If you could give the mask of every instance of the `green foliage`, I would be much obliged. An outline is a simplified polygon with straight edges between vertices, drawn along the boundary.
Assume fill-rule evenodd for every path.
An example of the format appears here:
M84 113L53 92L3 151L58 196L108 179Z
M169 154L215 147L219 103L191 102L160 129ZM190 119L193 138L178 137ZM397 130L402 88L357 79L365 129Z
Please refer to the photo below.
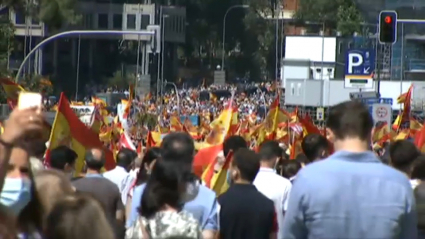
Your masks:
M54 32L58 30L62 27L66 25L72 25L76 24L80 22L81 18L75 11L77 0L35 0L31 1L23 0L0 0L0 4L10 7L16 11L19 11L25 13L25 15L30 16L45 23L49 28L49 30Z
M244 41L242 47L243 53L251 62L251 69L248 75L255 79L274 78L275 58L275 33L276 35L275 26L275 21L271 19L266 19L265 16L272 16L274 13L273 8L268 0L250 0L250 8L247 15L245 17L244 21L246 28L246 41Z
M147 113L138 113L134 116L135 118L135 125L144 126L148 127L147 128L152 130L153 129L157 126L158 122L158 116L153 114Z
M12 51L13 50L14 32L15 30L13 25L10 21L8 17L8 15L4 15L0 16L0 77L9 77L10 75L7 68L8 62L8 57ZM0 87L1 88L0 97L0 103L4 103L6 102L5 93L4 93L2 88Z
M351 35L355 32L360 32L363 19L353 0L300 0L299 4L299 8L294 17L296 20L302 23L308 22L316 24L320 29L324 23L325 25L325 30L336 30L341 32L343 36Z
M9 74L7 70L7 63L8 57L12 51L13 50L14 34L15 30L13 25L8 18L8 16L0 16L0 75L3 76L8 76Z
M121 71L116 71L113 76L107 79L106 80L106 85L109 87L116 87L121 89L125 89L129 88L129 85L134 83L135 82L135 78L134 76L132 77L124 75Z
M47 84L46 85L46 81L51 83L50 80L46 79L46 77L40 75L30 76L32 75L27 75L19 82L26 90L34 92L42 92L46 94L46 95L50 95L53 91L53 88L51 84Z

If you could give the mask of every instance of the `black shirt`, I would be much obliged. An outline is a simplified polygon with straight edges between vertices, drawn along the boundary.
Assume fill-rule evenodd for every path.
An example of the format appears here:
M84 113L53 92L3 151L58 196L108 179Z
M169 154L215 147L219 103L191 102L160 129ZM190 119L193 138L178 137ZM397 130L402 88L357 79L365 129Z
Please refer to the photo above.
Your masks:
M218 199L220 206L220 213L219 217L220 227L220 239L268 239L271 233L278 233L276 214L273 201L269 199L257 190L255 186L251 184L235 184L230 187L227 192L221 195Z

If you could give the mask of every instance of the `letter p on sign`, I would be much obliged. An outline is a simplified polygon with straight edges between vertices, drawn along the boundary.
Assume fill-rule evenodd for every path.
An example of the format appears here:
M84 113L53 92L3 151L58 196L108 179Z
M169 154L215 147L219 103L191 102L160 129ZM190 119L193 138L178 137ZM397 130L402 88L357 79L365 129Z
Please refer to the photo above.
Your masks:
M351 74L353 73L353 68L356 67L361 66L363 62L363 56L361 54L357 53L350 53L348 57L348 73Z

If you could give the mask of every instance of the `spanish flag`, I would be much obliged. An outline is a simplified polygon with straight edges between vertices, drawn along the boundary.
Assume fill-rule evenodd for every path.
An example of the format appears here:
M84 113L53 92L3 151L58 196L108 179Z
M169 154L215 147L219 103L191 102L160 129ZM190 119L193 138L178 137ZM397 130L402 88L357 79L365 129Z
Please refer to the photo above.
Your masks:
M53 124L49 142L50 142L49 147L46 153L46 164L49 165L49 151L61 145L65 145L71 148L76 152L78 156L75 167L77 173L80 174L84 164L85 151L92 148L97 148L104 149L106 159L104 168L109 171L115 167L115 162L111 151L103 147L103 143L99 139L99 135L90 129L83 123L79 119L71 108L69 102L63 93L62 93L59 101L55 119Z
M210 101L215 102L217 102L217 96L215 94L211 93L209 95Z
M2 86L6 94L7 101L10 107L13 109L17 104L18 97L20 92L25 92L26 90L20 85L14 82L7 78L2 78L1 80L0 78L0 83Z
M98 107L102 108L107 106L107 104L104 100L94 96L92 98L92 103L95 105L100 106Z
M131 106L133 101L134 95L134 89L133 85L130 85L129 89L129 93L130 92L128 101L126 102L123 116L124 119L127 119L130 114Z
M395 127L397 132L399 131L402 123L406 121L410 120L411 102L413 91L413 83L409 88L407 92L399 96L397 100L398 103L403 103L403 110L400 117L400 119L398 116L396 120L397 124Z

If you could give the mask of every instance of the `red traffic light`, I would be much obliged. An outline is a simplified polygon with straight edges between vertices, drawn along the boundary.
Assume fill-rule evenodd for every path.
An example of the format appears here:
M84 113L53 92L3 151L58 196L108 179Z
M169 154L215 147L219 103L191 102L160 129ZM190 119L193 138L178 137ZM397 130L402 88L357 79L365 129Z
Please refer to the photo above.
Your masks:
M384 23L391 24L392 22L392 17L388 16L386 16L384 20L386 22Z

